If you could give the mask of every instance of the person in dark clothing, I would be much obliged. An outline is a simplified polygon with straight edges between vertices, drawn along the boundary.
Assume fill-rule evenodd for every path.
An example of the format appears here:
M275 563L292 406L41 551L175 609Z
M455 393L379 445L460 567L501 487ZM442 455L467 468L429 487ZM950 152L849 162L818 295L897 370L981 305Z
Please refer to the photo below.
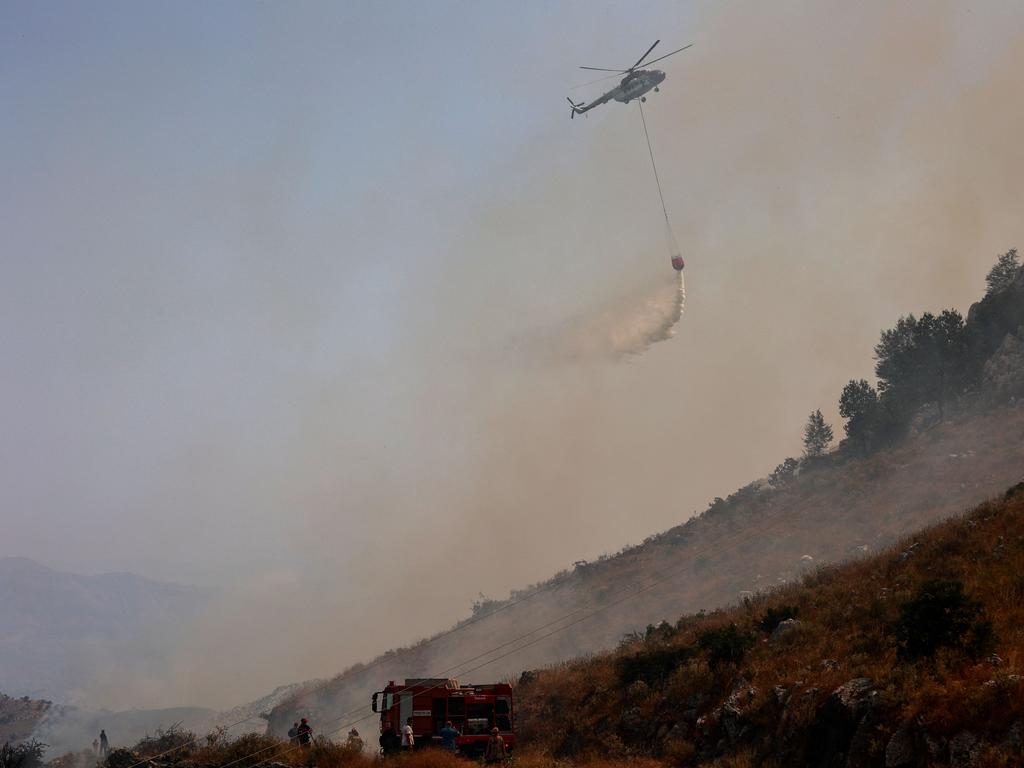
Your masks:
M390 721L386 721L382 730L379 742L382 754L386 756L394 754L399 751L399 738L395 730Z
M101 729L99 740L100 742L100 755L101 759L105 759L109 753L109 745L108 738L106 734L104 729Z
M442 747L453 752L458 750L456 738L461 735L458 730L454 728L451 721L447 721L444 728L439 731L442 741Z
M287 733L290 743L294 744L298 744L298 731L299 723L296 721Z
M297 729L296 734L299 744L304 747L308 747L311 745L312 737L312 731L311 727L308 723L306 718L302 718Z

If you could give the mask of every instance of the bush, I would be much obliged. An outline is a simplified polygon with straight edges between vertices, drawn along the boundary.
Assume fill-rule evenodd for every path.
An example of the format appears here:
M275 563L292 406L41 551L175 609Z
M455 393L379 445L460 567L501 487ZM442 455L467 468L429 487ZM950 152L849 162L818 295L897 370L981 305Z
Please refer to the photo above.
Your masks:
M799 614L799 607L792 605L782 605L776 608L769 607L759 623L760 628L767 633L772 633L782 621L797 618Z
M698 647L706 654L710 666L717 667L727 663L738 664L753 645L755 640L750 634L741 632L734 622L726 626L703 631L698 635L697 642Z
M912 598L900 607L900 615L895 627L900 657L909 660L932 657L941 648L948 648L965 652L972 657L977 657L990 649L994 641L991 622L984 618L981 604L965 594L962 581L949 579L933 579L923 583Z
M795 458L786 458L783 463L779 464L769 476L769 483L774 489L782 488L794 479L799 468L800 464Z
M42 759L46 749L47 745L33 739L14 746L8 743L0 746L0 768L37 768L43 764Z
M663 686L679 666L683 664L693 656L693 649L686 646L672 648L663 648L621 656L615 661L616 673L621 684L626 685L640 680L649 685L659 687Z
M139 756L130 750L125 748L114 748L107 756L103 765L107 768L131 768L139 763Z
M147 735L136 744L133 751L145 758L150 758L173 751L179 756L188 755L186 748L192 746L196 741L195 734L183 728L181 722L170 725L167 729L157 728L155 735Z

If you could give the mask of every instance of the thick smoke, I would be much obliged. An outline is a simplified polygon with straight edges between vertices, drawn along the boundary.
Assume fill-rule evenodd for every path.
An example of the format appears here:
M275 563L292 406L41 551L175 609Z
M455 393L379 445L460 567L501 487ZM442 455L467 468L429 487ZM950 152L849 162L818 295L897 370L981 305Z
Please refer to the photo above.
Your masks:
M5 327L41 329L9 350L12 413L3 479L9 509L41 512L13 522L4 535L34 557L103 554L95 570L122 568L192 583L242 582L204 621L137 704L229 706L298 679L323 676L456 622L480 593L494 597L676 523L796 453L806 413L820 406L841 433L834 404L845 381L871 375L871 346L901 313L965 305L978 295L994 254L1024 243L1021 213L1024 36L1018 4L786 2L716 2L696 21L658 28L657 36L698 45L670 61L668 82L646 107L666 197L693 279L685 324L678 324L683 295L658 250L660 217L638 113L614 103L570 123L561 92L542 91L590 59L536 60L537 76L525 85L520 55L480 57L500 64L488 89L513 95L471 103L475 114L542 102L551 119L524 147L498 139L481 154L504 158L472 184L411 200L403 181L464 160L417 145L372 165L381 182L365 190L367 222L337 215L342 197L321 201L359 153L361 124L415 142L431 130L411 102L407 121L382 122L332 102L332 114L352 112L352 138L334 139L330 116L311 109L338 88L330 29L288 13L289 39L326 58L310 63L294 50L254 54L251 86L271 81L267 97L313 82L316 88L237 125L237 136L278 118L280 140L202 145L208 159L239 156L239 163L167 180L116 163L164 152L159 143L131 153L93 151L108 129L138 130L136 104L100 101L95 119L52 121L47 170L10 196L11 226L28 220L24 243L45 242L74 261L54 264L24 248L29 278L5 280ZM207 91L204 76L172 93L167 146L206 136L201 113L181 107L176 95ZM627 44L619 27L577 36L593 48ZM484 19L477 37L498 46L509 33ZM95 667L97 698L121 671ZM404 227L429 244L416 251L395 235ZM453 108L438 131L462 131L462 114ZM394 80L407 88L416 61L403 60ZM272 23L253 40L276 44ZM36 220L14 203L37 201ZM101 229L116 210L125 221Z

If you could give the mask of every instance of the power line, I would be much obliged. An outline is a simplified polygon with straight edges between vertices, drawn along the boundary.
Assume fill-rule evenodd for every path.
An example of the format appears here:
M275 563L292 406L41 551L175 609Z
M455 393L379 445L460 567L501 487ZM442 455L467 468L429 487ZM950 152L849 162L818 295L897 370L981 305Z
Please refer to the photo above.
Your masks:
M510 608L514 607L567 582L574 574L569 573L559 579L555 579L524 596L506 602L493 610L460 623L428 639L424 642L412 648L408 648L392 656L380 657L370 664L334 677L298 694L304 697L312 695L325 688L357 674L362 674L383 664L393 662L403 654L414 650L418 652L425 647L442 639ZM152 760L160 758L194 744L204 737L196 736L191 739L146 759L132 764L127 768L139 768ZM238 726L254 720L254 716L249 716L222 727L225 733Z
M480 669L538 643L587 620L598 614L652 589L680 575L687 569L688 565L670 571L646 585L625 595L618 599L601 606L565 625L470 668L460 670L459 675L463 675ZM435 675L439 677L456 669L465 663L469 663L522 640L537 632L554 625L579 612L582 608L571 612L538 627L518 637L494 647L443 671ZM218 768L229 768L243 761L284 745L272 745L238 758ZM364 721L376 714L372 712L361 717L324 732L326 734L337 733ZM729 544L739 540L744 532L740 532L724 541L714 542L714 546L720 547L724 544ZM333 722L344 719L363 708L359 707L344 712L327 722ZM781 518L757 532L762 534L782 524ZM275 756L281 757L303 747L294 745ZM247 768L257 768L273 758L266 758ZM407 687L395 692L396 696L410 691L413 687ZM445 683L439 683L425 689L429 691L439 688Z

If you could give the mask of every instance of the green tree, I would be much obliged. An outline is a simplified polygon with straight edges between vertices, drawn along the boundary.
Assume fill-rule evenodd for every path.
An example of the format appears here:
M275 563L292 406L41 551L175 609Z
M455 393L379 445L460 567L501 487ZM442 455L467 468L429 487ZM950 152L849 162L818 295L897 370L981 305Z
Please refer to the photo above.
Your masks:
M918 391L922 402L934 402L938 406L940 417L944 417L947 402L958 393L964 381L967 345L963 317L955 310L946 310L936 317L926 312L919 321L916 343L920 351L918 357L920 372Z
M833 431L831 425L826 423L820 409L812 412L809 417L804 432L804 457L810 459L822 456L833 439Z
M769 483L775 488L781 488L791 481L795 475L800 463L795 458L787 458L780 464L775 469L769 476Z
M879 407L878 393L865 379L851 380L844 388L839 399L839 413L846 421L844 430L848 438L866 454L871 450Z
M1020 269L1020 263L1016 249L1010 249L1009 251L998 256L995 264L991 269L986 277L987 289L987 295L1006 289L1014 280Z
M875 346L876 370L882 399L888 399L904 423L911 417L916 409L926 403L936 403L942 417L949 398L958 392L968 378L967 339L963 317L956 310L945 310L938 316L926 312L919 320L912 315L900 319L895 327L882 332L879 343Z

